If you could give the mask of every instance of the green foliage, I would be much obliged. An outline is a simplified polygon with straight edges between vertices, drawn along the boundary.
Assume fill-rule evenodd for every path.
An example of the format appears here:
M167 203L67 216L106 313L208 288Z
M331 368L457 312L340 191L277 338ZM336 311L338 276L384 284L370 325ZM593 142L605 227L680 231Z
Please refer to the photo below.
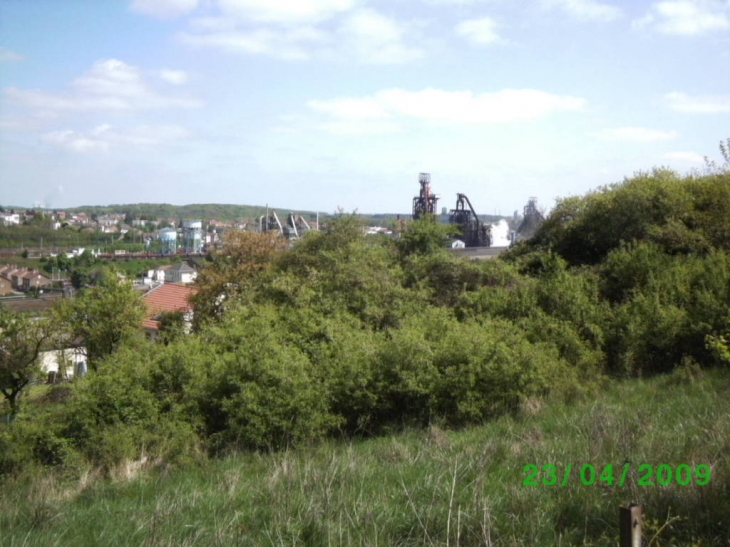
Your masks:
M707 349L713 354L718 361L726 365L730 365L730 328L721 334L714 334L707 335L706 340Z
M338 422L329 411L328 397L317 377L312 363L300 349L286 340L281 328L277 328L275 311L264 308L249 311L242 310L228 317L224 323L208 331L205 336L206 345L213 349L208 354L209 364L202 373L200 385L195 387L198 404L205 422L206 434L212 436L215 447L280 448L320 438Z
M200 272L195 282L198 292L190 299L195 309L195 324L200 325L205 321L221 319L226 308L233 307L238 303L249 301L258 278L270 265L274 259L283 250L283 242L273 234L236 231L228 231L225 236L223 250L212 253L210 264Z
M185 334L187 330L187 326L184 312L180 311L176 311L172 312L164 312L159 315L158 319L159 323L158 332L158 341L167 344L178 339Z
M402 259L412 256L416 256L431 255L446 252L445 246L449 239L459 232L452 224L441 224L435 215L426 215L416 220L412 221L396 243L396 247Z
M0 248L17 248L21 246L38 248L42 245L44 249L55 247L61 247L68 248L82 246L96 246L99 241L99 235L93 230L82 230L69 226L56 230L46 225L40 225L35 223L30 225L20 225L0 226Z
M128 282L120 280L116 273L110 273L101 278L97 285L84 290L81 295L73 299L64 299L53 309L57 323L63 326L71 343L77 343L85 349L90 369L96 370L100 361L110 355L124 343L139 334L139 326L146 309L138 294Z
M653 240L670 253L705 252L712 247L730 250L730 174L722 174L696 178L690 177L682 178L673 171L655 169L650 173L642 173L621 183L602 188L583 197L575 197L559 200L556 207L540 228L531 242L522 246L522 252L532 246L553 249L572 264L599 263L611 250L619 248L621 244L641 240Z
M36 377L40 375L39 356L44 344L51 336L51 328L45 320L36 321L26 316L14 312L0 305L0 390L9 406L11 416L17 415L19 408L19 399L23 392Z
M605 348L610 368L632 372L665 372L675 367L687 356L704 366L711 366L718 361L706 344L707 339L722 332L730 306L730 257L726 253L714 252L705 257L695 256L674 257L670 260L665 257L642 263L643 258L653 252L650 248L639 246L632 250L619 251L619 257L612 264L636 254L639 274L635 276L633 285L629 274L623 274L615 267L611 271L621 273L621 283L629 288L622 293L630 295L614 308L610 322L610 335Z
M426 215L419 219L412 221L396 243L396 246L401 257L404 258L414 255L431 255L437 253L445 253L444 247L449 238L458 233L452 225L439 223L435 215Z
M544 405L529 400L528 412L516 418L506 417L456 432L433 427L365 440L338 440L272 453L241 453L218 459L204 459L178 469L154 465L154 460L127 462L111 471L112 480L103 480L92 470L80 482L58 480L59 468L33 469L4 476L0 497L0 527L4 543L11 545L137 546L202 545L265 545L273 543L291 545L465 545L614 547L619 544L617 507L638 496L645 512L644 543L654 546L726 545L730 539L727 525L730 460L726 446L730 436L728 376L711 372L699 375L683 372L649 380L610 383L592 399L567 405ZM696 485L694 472L690 484L638 486L638 464L658 466L712 463L712 481L705 486ZM569 463L574 464L564 487L543 485L544 465L554 464L560 481ZM607 463L619 477L625 460L632 464L623 487L598 480ZM598 471L594 485L582 485L579 471L586 461ZM526 463L535 463L540 469L537 486L524 485Z
M58 424L42 432L0 433L0 449L17 440L0 467L15 470L38 464L66 470L78 458L110 471L148 456L167 462L198 458L198 453L223 454L242 449L265 452L304 446L335 436L374 436L411 427L462 427L491 422L500 447L488 443L481 466L511 454L524 460L546 454L544 461L596 461L597 456L648 462L646 454L636 451L637 433L645 424L635 418L636 400L624 415L590 405L609 384L607 375L637 377L665 374L666 388L703 386L714 372L706 370L730 361L730 187L727 172L687 177L657 169L585 196L563 199L535 237L498 259L473 261L456 257L442 246L449 229L427 218L412 223L399 239L365 237L359 216L339 213L319 232L311 232L290 245L272 235L229 231L223 249L213 254L197 280L194 333L184 333L179 313L163 318L159 345L137 340L140 298L114 275L104 276L76 300L62 303L55 315L59 325L69 326L66 339L85 344L95 373L77 381L67 401L40 417L37 423ZM529 533L518 544L551 544L565 537L589 545L603 540L599 518L588 522L569 489L558 489L547 519L549 532ZM560 426L548 423L516 434L501 428L513 414L526 424L542 408L561 408L561 400L584 407L579 419L566 426L577 432L571 451L551 441ZM403 514L392 535L380 539L383 544L413 543L413 526L429 529L431 522ZM535 495L524 488L504 493L510 514L535 515ZM293 543L325 538L313 517L288 537ZM727 427L719 421L703 427L714 441ZM598 487L585 502L594 505L611 493ZM414 490L410 502L426 503L434 493ZM665 430L654 429L646 446L653 449ZM436 528L430 542L439 543L451 533ZM681 461L679 450L670 449L664 461ZM689 508L685 498L674 491L672 503ZM693 447L688 462L708 455ZM457 477L453 479L473 484L477 477ZM641 390L641 380L624 386ZM481 536L473 544L491 543Z
M66 210L69 212L84 212L97 215L114 214L125 214L129 219L136 218L144 220L164 218L214 219L222 221L234 221L244 219L256 219L265 214L267 208L263 206L237 205L231 204L192 204L179 206L168 204L140 203L136 204L116 204L105 206L84 206ZM305 211L291 211L297 214L312 214Z

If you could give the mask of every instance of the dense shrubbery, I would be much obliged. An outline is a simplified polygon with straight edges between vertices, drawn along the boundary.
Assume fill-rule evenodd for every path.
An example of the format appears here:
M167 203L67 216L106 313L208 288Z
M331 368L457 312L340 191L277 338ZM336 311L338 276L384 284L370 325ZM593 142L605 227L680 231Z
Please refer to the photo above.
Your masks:
M522 248L551 248L573 264L596 264L603 260L608 253L624 243L641 240L654 241L669 254L686 253L701 254L712 248L730 250L730 172L698 177L682 177L673 171L656 169L649 173L640 174L621 183L602 188L583 197L572 197L561 200L531 241Z
M547 397L575 398L592 391L606 375L630 376L721 365L730 361L730 174L681 178L669 171L655 171L587 195L561 201L534 238L506 254L505 260L469 261L455 258L439 245L449 233L430 219L415 222L400 241L364 237L356 216L339 215L323 233L310 233L287 251L269 235L234 233L199 278L194 333L164 336L163 343L112 344L95 358L95 371L74 386L71 396L52 411L54 425L41 434L22 422L0 433L0 446L14 446L0 460L0 472L9 472L30 461L55 466L76 465L79 456L107 468L144 452L169 461L186 458L192 447L215 453L238 449L273 449L306 443L332 435L370 435L410 425L438 424L459 427L517 411L529 401Z

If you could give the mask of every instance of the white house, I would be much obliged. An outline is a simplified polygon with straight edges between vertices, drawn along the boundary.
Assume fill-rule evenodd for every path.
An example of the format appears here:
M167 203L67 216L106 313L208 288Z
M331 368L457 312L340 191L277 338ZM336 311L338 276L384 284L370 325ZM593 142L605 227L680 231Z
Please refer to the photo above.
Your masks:
M143 280L144 284L150 285L154 283L164 283L166 275L165 274L166 270L170 268L170 265L165 265L147 271L146 275Z
M193 282L197 276L197 272L189 265L185 261L166 269L164 274L166 283L179 283L188 284Z
M5 226L16 225L20 224L20 215L16 213L10 214L12 213L3 213L1 217Z
M86 372L87 358L85 353L85 348L72 348L46 351L40 353L40 366L44 376L48 376L48 372L54 372L58 375L60 369L63 373L62 364L65 364L65 377L69 378L78 373L82 375Z

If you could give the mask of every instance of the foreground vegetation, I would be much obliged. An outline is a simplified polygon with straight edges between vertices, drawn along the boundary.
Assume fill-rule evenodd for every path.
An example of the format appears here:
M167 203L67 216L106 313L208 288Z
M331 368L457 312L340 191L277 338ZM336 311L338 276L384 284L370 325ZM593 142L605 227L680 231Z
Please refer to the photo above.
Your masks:
M148 452L145 459L120 462L103 481L98 470L83 466L80 480L51 475L39 480L29 472L9 481L0 491L0 545L148 546L257 545L439 545L484 546L588 545L613 547L618 544L618 507L632 501L641 503L646 511L645 536L649 546L726 545L730 540L730 375L685 370L649 381L613 382L595 399L571 405L542 405L536 400L527 401L520 418L503 417L486 425L455 432L434 427L362 441L335 440L293 450L240 454L221 459L201 460L178 471ZM554 463L561 473L567 464L593 463L599 470L609 462L619 467L628 460L633 466L625 485L582 485L576 469L565 486L523 486L525 465ZM712 477L709 485L638 486L638 464L711 464Z
M153 343L139 338L141 310L133 291L112 274L63 304L41 325L49 340L71 340L89 350L89 376L21 403L29 381L36 373L31 351L41 344L16 316L3 312L0 382L15 422L0 430L0 475L19 478L19 492L33 492L49 482L93 514L109 493L142 505L135 526L142 539L120 523L127 541L157 545L173 543L226 544L234 531L257 535L254 543L459 544L608 544L615 539L616 504L641 500L649 505L657 541L722 545L729 515L727 369L730 359L730 156L727 165L703 176L684 176L658 169L581 197L562 200L534 237L496 260L470 262L452 256L442 247L449 230L430 217L412 223L399 239L365 238L356 215L340 215L322 232L310 233L289 249L272 235L233 231L198 277L193 332L188 335L177 321ZM712 484L639 488L634 474L627 486L567 484L564 488L522 486L524 464L604 464L711 465ZM178 503L209 503L212 526L181 521L193 510L180 505L181 517L166 513L165 503L148 496L169 484ZM235 479L257 493L251 499L220 495L220 479L203 473L203 464L228 477L235 466L251 470ZM34 533L41 523L53 530L57 506L29 504L30 512L41 511L38 524L16 512L6 526ZM117 485L114 476L142 458L159 470L146 481ZM361 456L397 445L404 451L390 468L376 468L380 455ZM286 488L273 479L251 485L249 473L292 477ZM97 475L104 478L84 489L77 481ZM289 493L283 509L266 505ZM387 497L373 501L377 487Z

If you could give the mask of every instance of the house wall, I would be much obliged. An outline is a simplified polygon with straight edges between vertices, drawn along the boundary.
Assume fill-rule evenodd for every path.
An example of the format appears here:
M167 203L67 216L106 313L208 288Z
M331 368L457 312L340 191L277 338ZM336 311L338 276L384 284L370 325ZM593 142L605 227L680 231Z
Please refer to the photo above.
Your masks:
M181 272L178 270L167 270L164 274L165 278L165 282L176 283L192 283L195 279L198 273L194 271L188 272Z
M3 295L12 294L13 292L12 286L10 281L4 278L0 278L0 295Z
M59 372L59 364L65 360L67 365L66 372L66 377L73 377L75 369L78 364L87 362L86 352L85 348L71 348L41 352L40 357L40 365L43 375L47 376L50 371Z

